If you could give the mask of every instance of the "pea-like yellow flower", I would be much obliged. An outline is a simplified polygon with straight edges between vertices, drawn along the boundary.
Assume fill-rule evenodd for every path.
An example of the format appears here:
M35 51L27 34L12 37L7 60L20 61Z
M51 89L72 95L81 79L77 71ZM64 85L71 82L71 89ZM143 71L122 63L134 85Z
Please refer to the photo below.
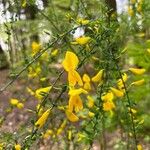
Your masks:
M26 0L22 0L22 4L21 5L24 9L26 7L27 3L27 1Z
M68 140L71 140L72 138L72 131L70 129L68 132Z
M51 90L51 86L47 86L49 87L40 88L35 91L35 96L38 100L42 100L44 98L45 94L46 94Z
M76 38L75 40L77 44L82 45L86 45L88 43L90 43L88 42L92 39L89 37L84 36L82 37Z
M137 6L137 10L140 14L142 11L142 6L143 5L139 4Z
M77 140L78 142L86 138L87 138L85 134L84 136L84 134L79 132L77 135L78 135L78 139Z
M57 136L61 134L63 131L63 129L62 128L58 128L56 134Z
M143 32L136 34L136 36L140 38L141 38L145 37L145 33Z
M148 48L147 51L150 55L150 48Z
M143 84L145 81L146 80L142 79L131 83L131 85L139 86Z
M94 56L92 56L92 59L95 61L99 61L99 58Z
M83 81L86 82L90 82L90 77L86 74L84 74L83 77Z
M32 42L32 46L31 44L32 50L32 54L33 56L39 52L41 48L41 45L40 44L36 42Z
M20 102L17 104L17 108L21 109L24 108L24 104Z
M78 112L83 109L83 104L81 99L79 95L74 95L76 96L71 96L69 100L69 106L68 108L72 113L73 111Z
M123 97L124 96L124 92L115 88L112 87L110 88L112 92L113 92L115 96L119 97Z
M114 99L114 95L110 90L109 92L105 93L101 96L101 99L104 101L112 101Z
M103 103L103 110L106 111L110 111L115 108L115 104L111 101L107 101Z
M47 119L50 113L51 109L48 109L48 110L44 112L40 118L36 121L35 126L37 126L39 128L43 127L46 122Z
M49 137L53 135L53 130L50 129L46 130L47 131L43 134L43 138L47 139Z
M91 108L94 106L94 100L91 96L87 96L88 101L87 104L88 107Z
M135 4L136 2L136 0L130 0L132 4Z
M129 68L130 71L136 75L140 75L144 74L146 70L144 68L140 69L136 68Z
M136 114L137 112L138 111L132 108L128 108L130 112L131 110L131 113Z
M41 116L43 112L43 106L39 106L41 105L39 103L36 107L37 113L38 111L38 116Z
M67 124L67 120L65 119L60 126L60 128L65 128L66 124Z
M44 82L48 79L45 77L44 77L40 78L41 83L42 82Z
M42 61L48 61L49 60L49 56L48 52L44 52L39 59Z
M33 96L35 95L34 91L30 88L28 86L26 89L29 94Z
M93 112L89 111L88 114L89 117L91 118L95 116L95 114Z
M77 68L79 61L78 57L76 56L77 55L72 52L68 51L67 50L64 61L62 63L63 66L66 71L69 72L73 70L77 69Z
M81 93L85 94L88 94L88 92L82 88L78 88L80 89L70 89L69 94L69 95L73 96L83 94Z
M69 121L73 122L77 122L79 119L74 113L67 109L66 110L66 115L69 120Z
M62 64L64 68L68 73L68 77L69 85L74 86L75 86L76 83L78 83L81 87L83 84L82 80L78 72L76 71L79 61L78 57L73 52L67 51L65 57L64 62L63 60Z
M85 82L84 85L84 89L87 90L91 90L90 79L90 77L86 74L84 74L83 77L83 81Z
M39 65L36 69L34 69L31 67L28 68L29 72L28 73L28 77L31 78L37 77L41 72L41 69Z
M73 71L69 71L68 74L68 81L70 86L75 86L77 82L80 86L83 86L83 83L81 78L79 74L76 70L71 70Z
M128 7L128 14L132 17L134 14L134 10L130 7Z
M81 18L80 17L77 21L79 24L84 25L88 24L89 22L89 20Z
M128 75L125 73L123 73L122 76L122 78L118 79L117 84L118 88L121 90L125 89L124 88L124 84L127 80L128 79Z
M92 79L93 82L101 82L102 81L104 69L103 69L99 71Z
M140 144L137 145L137 150L143 150L142 145Z
M15 144L15 150L21 150L21 145L19 144Z
M67 121L66 119L65 119L57 130L57 133L55 134L60 135L62 133L66 125Z
M51 53L52 56L56 56L58 53L58 49L54 49Z
M87 90L91 90L91 86L90 82L86 82L85 84L84 82L84 89Z
M10 104L14 106L16 106L19 102L19 100L17 99L12 98L11 100L10 98Z

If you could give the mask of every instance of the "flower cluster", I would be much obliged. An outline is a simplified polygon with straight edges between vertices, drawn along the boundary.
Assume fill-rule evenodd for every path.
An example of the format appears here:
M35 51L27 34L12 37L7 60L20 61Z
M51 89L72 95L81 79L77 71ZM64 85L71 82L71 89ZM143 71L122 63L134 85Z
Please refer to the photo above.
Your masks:
M103 69L98 72L95 76L90 79L89 75L88 74L84 74L82 78L81 77L79 73L77 71L79 60L76 54L70 51L67 51L65 57L65 58L62 63L63 66L66 71L67 71L68 75L69 91L68 93L69 97L69 102L66 111L66 115L68 119L72 122L76 122L80 119L79 118L76 114L84 110L83 101L80 95L82 94L86 95L87 99L87 105L90 109L91 108L94 106L94 100L89 94L89 93L92 89L91 84L91 82L96 83L102 83L103 73ZM89 111L88 115L91 117L94 115L93 113Z

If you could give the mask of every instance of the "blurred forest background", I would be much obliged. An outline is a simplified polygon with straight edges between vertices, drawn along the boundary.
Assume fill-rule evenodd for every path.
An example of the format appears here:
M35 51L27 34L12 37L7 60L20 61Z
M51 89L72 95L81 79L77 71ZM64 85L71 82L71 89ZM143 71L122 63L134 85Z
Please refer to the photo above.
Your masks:
M91 77L97 71L105 66L104 70L110 69L108 82L112 82L108 86L112 86L118 78L117 73L112 70L115 65L105 53L109 46L115 45L112 50L116 58L116 61L122 72L126 72L129 76L128 91L133 108L134 120L137 137L138 150L148 150L150 146L150 93L150 4L150 0L73 0L0 0L0 92L0 150L19 149L12 147L19 142L24 149L46 150L51 149L79 149L83 148L84 150L91 149L95 150L110 149L118 150L133 149L133 146L126 147L128 141L124 133L129 132L128 136L133 136L127 127L122 126L124 116L121 110L116 110L117 115L113 119L110 117L106 117L105 126L101 123L105 117L101 120L97 117L96 105L92 111L95 112L95 125L93 125L91 119L80 124L73 124L68 123L61 136L57 138L57 133L47 139L42 140L41 133L44 133L48 127L46 126L40 133L38 132L35 139L28 140L32 126L35 120L37 106L39 102L33 92L42 87L48 87L51 83L55 83L63 68L61 64L67 50L70 49L77 54L81 61L84 56L88 58L84 64L78 64L83 68L79 70L83 75L84 69ZM57 80L59 80L48 99L49 100L61 99L59 105L65 105L67 101L66 94L60 94L66 87L66 73ZM61 110L54 109L53 118L49 120L51 128L56 131L60 128L64 115ZM76 39L83 36L89 36L93 41L84 47L84 44L75 45L71 43ZM144 68L146 71L142 76L134 75L127 69L131 67L139 68ZM141 79L145 81L142 85L135 87L129 86L136 84L131 82L140 80ZM87 49L92 46L101 50L98 52L89 53ZM76 142L76 135L79 131L83 133L79 137L83 144ZM11 99L19 99L20 105L15 106L11 103ZM90 123L86 130L80 127ZM98 101L97 94L92 93L96 101ZM120 101L116 101L118 106L123 107ZM104 62L111 63L109 68ZM46 107L42 104L43 109ZM46 106L52 105L48 103ZM68 139L68 135L72 136ZM97 129L91 130L96 127Z

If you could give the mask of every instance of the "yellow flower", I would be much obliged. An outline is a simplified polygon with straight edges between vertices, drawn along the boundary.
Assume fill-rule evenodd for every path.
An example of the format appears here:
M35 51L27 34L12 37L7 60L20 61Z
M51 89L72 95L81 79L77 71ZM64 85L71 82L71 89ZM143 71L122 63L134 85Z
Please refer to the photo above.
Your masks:
M22 4L21 5L24 9L26 7L27 3L27 1L26 0L22 0Z
M21 145L17 144L15 146L15 150L21 150Z
M101 97L101 99L104 101L112 101L114 98L114 96L112 92L110 91L106 93L104 93Z
M51 90L51 86L48 87L40 88L35 91L35 96L38 100L42 100L43 99L45 94L46 94Z
M123 73L122 78L118 79L117 84L119 89L122 90L124 89L124 83L127 81L128 77L126 73Z
M59 135L62 133L66 125L67 121L68 120L64 120L58 129L56 134Z
M58 136L59 135L63 132L63 129L62 128L58 128L57 131L56 135Z
M131 83L131 85L135 85L139 86L143 84L145 81L146 80L142 79Z
M10 100L10 104L16 106L19 102L19 100L17 99L13 99L13 98Z
M57 106L58 109L64 111L66 107L67 106Z
M101 82L102 80L104 69L103 69L99 71L92 79L93 82Z
M136 0L131 0L131 3L134 4L136 3Z
M136 34L137 37L141 38L145 37L145 33L141 33L143 32Z
M90 82L90 77L86 74L84 74L83 77L83 81L86 82Z
M142 145L140 144L137 145L137 150L143 150Z
M81 93L85 94L88 94L88 92L82 88L78 88L80 89L70 89L69 94L69 95L73 96L83 94Z
M78 58L73 52L67 51L65 57L64 62L63 60L62 64L64 68L68 73L68 77L69 85L71 86L75 86L76 83L78 83L81 87L83 84L82 80L79 74L75 69L77 68L79 62Z
M78 57L76 56L77 55L72 52L68 51L67 50L64 61L62 63L63 66L66 71L68 72L76 69L78 65L79 61Z
M90 37L82 36L84 37L80 37L75 39L76 43L80 45L84 45L88 43L91 39Z
M85 138L87 137L83 134L82 133L78 133L78 141L77 139L78 142L84 139Z
M17 108L22 109L24 106L24 104L20 102L17 104Z
M99 61L99 58L94 56L92 56L92 59L95 61Z
M88 107L91 108L94 106L94 100L91 96L87 96L88 101L87 104Z
M77 122L79 119L76 115L69 110L67 109L66 111L66 115L69 120L69 121L73 122Z
M134 15L134 11L130 6L128 9L128 14L132 17Z
M45 52L41 55L40 60L43 61L48 61L49 56L48 52Z
M137 10L140 14L142 12L142 8L141 4L138 4L137 9Z
M66 124L67 124L67 120L65 119L60 126L60 128L65 128Z
M29 67L28 71L29 69L28 77L31 78L37 77L41 72L41 69L39 65L36 69L31 68L33 67Z
M131 110L131 113L136 114L137 112L138 111L132 108L130 109L129 107L129 110Z
M39 103L36 107L37 113L38 111L38 116L41 116L43 111L43 107L42 106L41 107Z
M52 56L56 56L58 53L58 49L54 49L51 53Z
M93 112L89 111L88 114L89 117L91 118L95 116L95 114Z
M110 111L115 108L115 106L113 102L111 101L107 101L103 103L103 110L106 111Z
M41 77L43 78L40 78L41 83L42 82L46 81L47 78L45 77Z
M81 87L83 84L82 80L78 72L74 70L70 71L68 73L68 81L70 86L75 86L77 82Z
M148 48L147 51L150 55L150 48Z
M48 110L44 112L40 118L36 121L35 126L37 126L39 128L43 127L50 113L51 109L48 109Z
M79 24L84 25L88 24L89 22L90 21L82 18L79 18L77 21Z
M26 88L29 94L33 96L35 95L34 91L30 88L28 87Z
M43 138L45 138L45 139L52 135L53 135L53 130L47 129L49 130L45 130L47 131L43 134Z
M71 140L72 138L72 131L70 129L68 132L68 140Z
M122 78L124 82L126 82L128 78L127 74L125 73L123 73Z
M144 69L133 68L129 68L130 71L136 75L143 75L141 74L145 73L146 70Z
M124 92L115 88L112 87L110 88L112 92L113 92L115 96L119 97L123 97L124 96Z
M32 42L32 46L31 44L32 50L32 54L33 56L39 52L41 48L41 45L40 44L36 42Z
M84 74L83 77L83 81L85 82L84 85L84 89L87 90L91 90L90 79L90 77L86 74Z
M91 90L91 87L90 82L86 82L85 84L84 82L84 89L87 90Z
M76 96L71 96L69 100L69 109L68 107L69 111L73 112L75 109L75 112L77 112L83 109L83 104L81 99L79 95L74 95Z
M144 0L139 0L139 3L142 4Z

